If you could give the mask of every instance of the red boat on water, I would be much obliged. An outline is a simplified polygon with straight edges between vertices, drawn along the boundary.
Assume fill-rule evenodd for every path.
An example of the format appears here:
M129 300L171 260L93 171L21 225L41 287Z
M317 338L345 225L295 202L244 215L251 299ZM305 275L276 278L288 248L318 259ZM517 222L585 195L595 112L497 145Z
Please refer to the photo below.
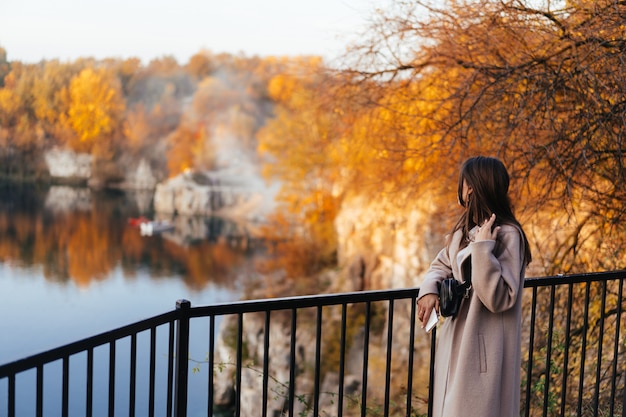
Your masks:
M139 227L142 225L141 224L150 222L151 221L147 218L143 216L141 216L139 217L133 218L129 218L128 220L128 224L133 227Z

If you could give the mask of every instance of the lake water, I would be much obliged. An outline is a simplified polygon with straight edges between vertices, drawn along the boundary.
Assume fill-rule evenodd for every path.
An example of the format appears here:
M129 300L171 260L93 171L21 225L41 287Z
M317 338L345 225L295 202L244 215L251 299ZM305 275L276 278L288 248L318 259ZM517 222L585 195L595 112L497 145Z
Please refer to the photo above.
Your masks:
M174 309L177 299L189 299L193 306L226 302L240 299L246 285L256 279L255 260L261 249L253 249L242 227L218 218L201 218L179 219L174 231L152 236L144 236L128 223L128 219L141 215L150 215L150 195L131 192L99 191L61 186L41 187L5 184L0 186L0 346L0 364L9 362Z

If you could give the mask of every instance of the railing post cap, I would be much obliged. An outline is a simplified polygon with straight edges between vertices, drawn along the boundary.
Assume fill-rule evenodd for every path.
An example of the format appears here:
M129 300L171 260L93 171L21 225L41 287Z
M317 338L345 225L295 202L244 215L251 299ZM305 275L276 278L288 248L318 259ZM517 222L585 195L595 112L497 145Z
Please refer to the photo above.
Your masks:
M176 301L176 309L189 309L191 305L191 302L188 300L184 299L180 299Z

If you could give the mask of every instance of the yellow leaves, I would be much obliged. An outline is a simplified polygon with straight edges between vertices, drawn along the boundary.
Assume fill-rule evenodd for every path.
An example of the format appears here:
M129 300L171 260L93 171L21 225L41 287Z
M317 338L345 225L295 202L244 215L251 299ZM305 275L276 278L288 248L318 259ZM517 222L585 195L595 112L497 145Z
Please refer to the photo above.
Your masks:
M42 74L34 80L32 91L33 99L33 108L37 119L49 127L58 123L61 114L66 114L68 109L69 103L68 89L70 81L78 71L69 64L62 64L57 61L46 62L42 70Z
M104 69L95 70L88 68L83 70L71 81L69 89L69 107L66 121L89 150L97 140L103 140L120 126L120 118L125 106L118 81L114 75Z
M7 127L15 123L16 118L19 112L21 104L20 98L11 90L5 87L0 89L0 126Z
M278 197L287 215L302 226L299 235L303 240L281 249L284 253L305 251L309 254L311 264L315 265L326 259L332 258L336 245L335 233L333 224L341 197L336 191L341 168L352 163L352 158L346 159L342 134L346 127L345 123L346 115L354 113L343 110L339 95L334 94L331 81L319 73L316 67L307 67L305 62L297 61L285 72L275 76L268 82L268 92L275 101L274 118L266 122L257 135L259 153L266 157L269 162L263 167L264 176L278 178L283 185ZM289 274L305 273L299 269ZM313 60L313 65L317 65L318 60Z
M292 97L295 89L296 81L295 79L289 76L284 74L280 74L272 78L268 86L268 91L271 98L279 102L288 102Z
M167 138L170 144L170 149L168 153L168 170L170 176L174 176L188 169L197 168L210 169L212 166L213 152L208 148L208 144L206 140L206 131L203 125L194 127L185 124L182 125Z

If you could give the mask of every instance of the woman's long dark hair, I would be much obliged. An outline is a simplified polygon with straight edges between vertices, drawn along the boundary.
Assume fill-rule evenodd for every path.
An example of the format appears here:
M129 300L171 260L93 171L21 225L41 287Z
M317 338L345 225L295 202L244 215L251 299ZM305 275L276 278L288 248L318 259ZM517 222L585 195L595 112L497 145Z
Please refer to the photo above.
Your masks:
M519 228L523 236L524 253L526 264L530 263L532 257L528 241L522 227L514 215L508 193L510 180L509 175L503 163L496 158L480 156L467 159L462 166L459 174L458 193L459 202L465 209L453 229L453 233L460 229L463 234L462 242L466 242L471 229L489 219L493 212L496 216L495 225L512 224ZM472 187L472 192L465 202L462 195L464 180L468 187Z

